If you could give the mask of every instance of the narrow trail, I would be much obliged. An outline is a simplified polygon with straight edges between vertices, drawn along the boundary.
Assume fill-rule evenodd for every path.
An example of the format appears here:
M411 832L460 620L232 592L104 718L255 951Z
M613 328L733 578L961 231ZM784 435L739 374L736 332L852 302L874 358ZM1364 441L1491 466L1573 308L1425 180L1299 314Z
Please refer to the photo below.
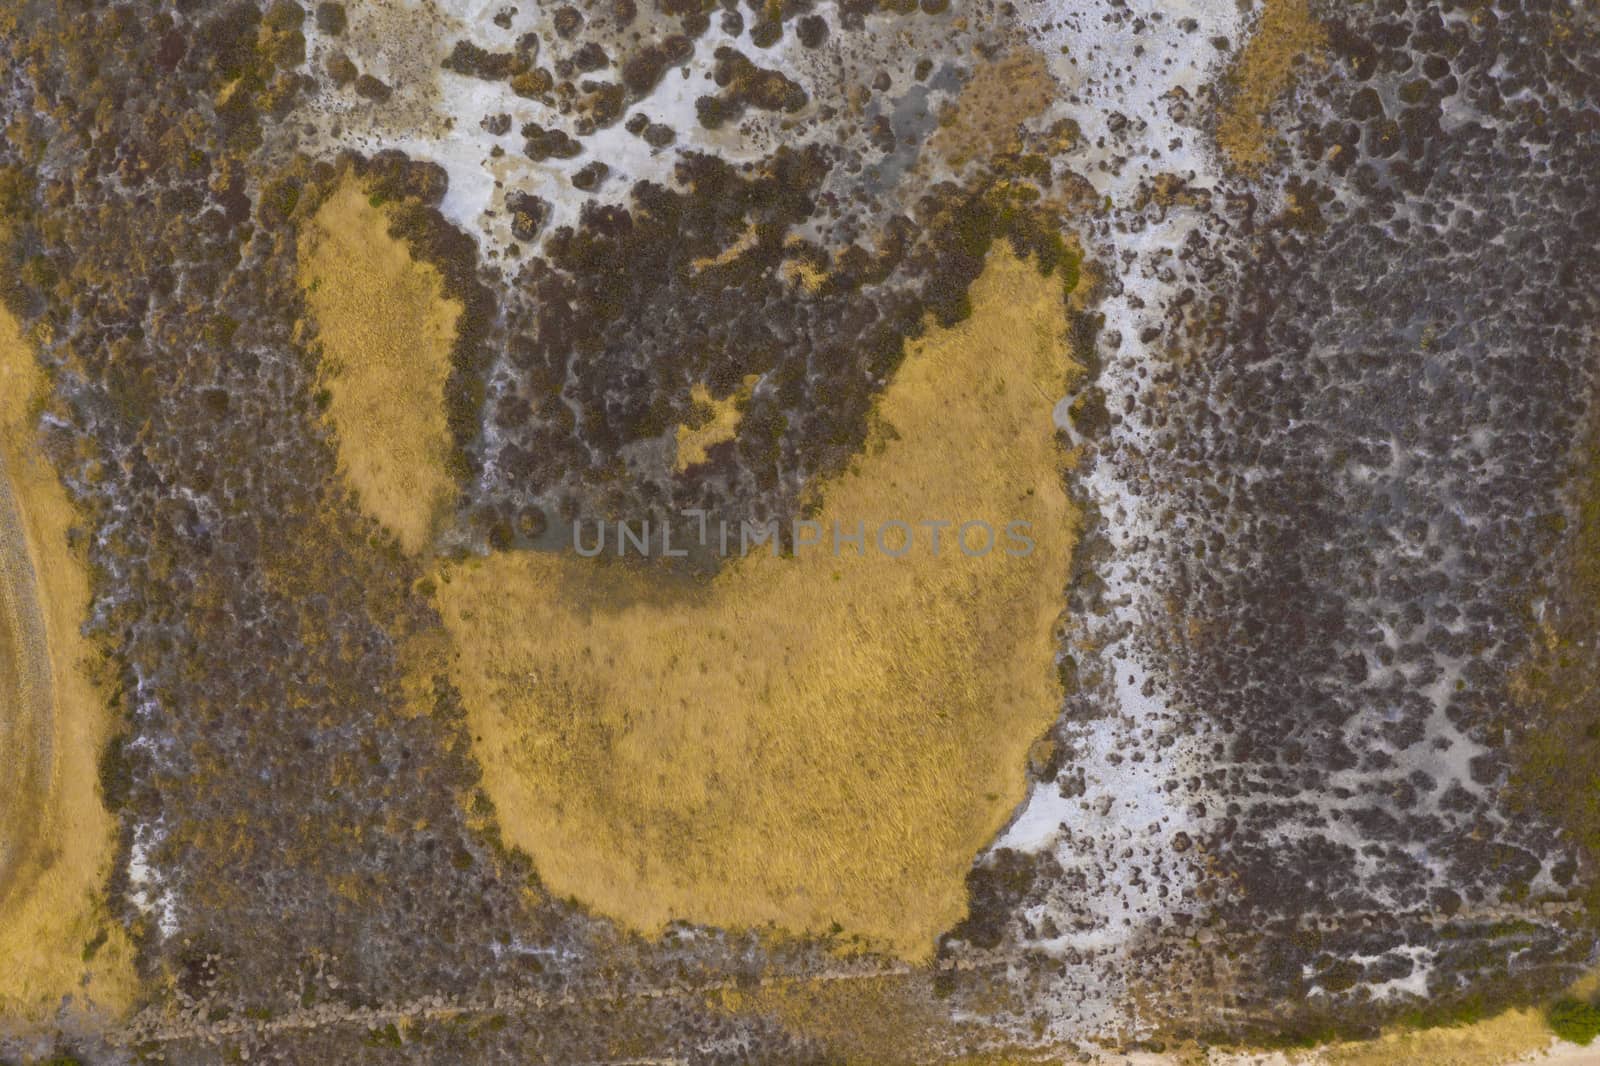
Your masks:
M554 994L533 989L505 990L486 997L460 998L436 994L368 1008L331 1004L292 1011L271 1019L230 1018L208 1022L147 1014L135 1019L122 1036L127 1043L218 1040L247 1034L262 1036L340 1026L363 1025L370 1029L410 1021L439 1021L473 1015L521 1011L536 1012L566 1008L602 1000L642 1002L683 997L699 997L726 991L748 991L752 988L777 988L912 976L917 969L909 964L890 964L801 974L767 975L752 981L736 979L623 989L597 988ZM997 959L978 962L962 961L940 968L951 972L996 969L1011 965L1007 960ZM671 1058L659 1060L629 1060L675 1062Z
M135 1018L119 1036L124 1044L220 1041L245 1036L263 1037L343 1026L360 1026L371 1029L411 1022L436 1022L486 1014L553 1011L598 1002L641 1002L712 995L723 992L789 988L859 981L916 977L920 968L906 963L873 964L803 973L771 974L752 980L733 979L628 988L594 987L559 993L528 989L502 990L486 996L462 997L433 994L366 1008L332 1003L291 1011L272 1018L233 1017L212 1021L204 1020L208 1006L197 1006L191 1014L162 1014L152 1009ZM1575 911L1577 904L1561 903L1544 906L1466 908L1451 915L1435 912L1393 913L1357 912L1328 918L1328 924L1360 925L1406 918L1440 924L1465 921L1484 923L1544 919ZM1004 970L1016 964L1015 960L993 952L983 957L957 959L942 963L923 973L976 973ZM588 1066L622 1066L637 1063L676 1063L682 1061L671 1057L584 1064ZM1021 1054L1048 1054L1068 1045L1047 1038ZM1175 944L1188 938L1170 936L1163 938Z
M24 885L30 858L39 847L38 826L51 774L53 715L51 666L33 559L28 546L22 515L8 473L8 457L0 450L0 750L7 753L6 787L0 793L0 910Z

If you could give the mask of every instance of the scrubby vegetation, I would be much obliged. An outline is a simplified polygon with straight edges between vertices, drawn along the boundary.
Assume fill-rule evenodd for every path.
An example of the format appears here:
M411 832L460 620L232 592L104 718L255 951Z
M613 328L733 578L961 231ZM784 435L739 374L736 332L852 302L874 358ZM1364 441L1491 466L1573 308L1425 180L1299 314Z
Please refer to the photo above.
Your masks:
M697 115L702 125L715 129L738 119L746 106L764 110L794 112L805 106L808 98L804 88L779 71L759 67L736 49L724 46L715 53L714 81L722 91L717 96L703 96L696 101Z
M743 175L715 160L689 160L687 174L701 196L642 189L639 212L597 211L526 268L519 286L559 285L571 311L498 319L472 240L441 217L442 172L394 155L320 162L272 156L266 135L320 71L293 71L307 11L292 4L196 11L185 21L67 3L39 8L27 34L6 37L15 69L29 69L36 100L0 146L5 302L36 335L54 386L52 452L75 496L91 568L93 634L108 647L109 699L128 740L89 757L81 782L102 782L121 819L120 855L106 883L111 929L89 928L69 946L75 965L115 963L116 928L131 930L149 992L206 1018L256 1020L421 992L540 984L549 952L563 954L562 986L593 979L622 952L647 976L789 953L790 965L815 966L814 947L766 948L743 936L626 949L532 880L527 859L500 845L420 574L349 493L322 425L333 399L311 345L315 303L299 284L300 240L345 180L354 180L413 258L436 269L444 297L461 305L443 394L457 485L474 471L489 348L509 337L515 357L596 353L628 343L616 326L644 322L661 301L708 294L707 318L739 308L726 339L708 351L686 345L654 424L663 436L691 413L693 381L727 396L750 373L788 367L734 442L775 472L780 439L824 445L835 472L863 439L873 387L898 366L904 339L922 329L922 278L977 277L982 256L951 263L912 245L913 222L897 222L881 254L792 245L783 233L810 212L827 161L790 151ZM820 360L838 409L803 403L811 330L783 349L759 323L752 280L789 322L806 320L791 298L828 299L839 340ZM622 406L589 404L599 417L557 434L548 484L589 482L588 446L611 460L640 382L625 380ZM609 1020L576 1008L559 1029L575 1060L596 1034L709 1030L699 1007L673 1004ZM690 263L728 247L754 219L761 239L750 256L691 278ZM132 882L126 860L137 833L155 882ZM515 1046L529 1031L520 1019L474 1038ZM787 1047L781 1029L758 1019L740 1023L772 1048ZM292 1039L334 1057L342 1036L335 1030ZM854 295L898 273L905 293L884 289L853 312ZM1059 220L1016 220L1019 247ZM48 144L72 158L67 170L41 170ZM641 255L632 274L612 270L617 252ZM333 10L318 13L325 34L345 30ZM511 511L518 530L536 529L533 512ZM784 269L798 262L811 272L802 287Z
M0 903L0 1009L18 1018L63 993L117 1008L138 990L153 1006L104 1050L72 1018L74 1055L200 1063L270 1052L292 1061L688 1058L731 1047L762 1063L928 1061L962 1047L1043 1040L1084 969L1059 910L1093 888L1045 851L964 865L1019 794L1025 760L973 712L992 667L951 636L962 619L914 599L852 643L820 638L805 617L846 612L831 572L763 557L702 583L511 554L572 517L642 520L700 505L719 517L816 515L883 492L885 456L904 456L932 417L891 417L919 369L994 327L993 262L1013 251L1053 271L1039 306L1084 288L1067 218L1115 243L1171 212L1197 212L1179 247L1132 247L1176 287L1138 332L1104 334L1108 354L1147 344L1156 357L1122 393L1086 387L1062 411L1088 461L1127 462L1153 538L1171 537L1149 653L1181 675L1184 726L1207 726L1194 778L1231 798L1193 814L1216 832L1169 839L1205 876L1170 890L1229 926L1160 930L1149 962L1207 995L1236 1038L1304 1044L1398 1020L1447 1035L1386 1034L1351 1061L1399 1061L1538 1032L1537 1004L1588 959L1597 849L1594 688L1599 516L1590 472L1557 507L1551 458L1584 432L1593 359L1572 355L1595 308L1582 257L1593 244L1592 28L1562 5L1474 4L1458 19L1425 5L1270 5L1223 92L1222 145L1298 161L1280 206L1242 181L1190 188L1174 140L1124 158L1145 115L1111 115L1093 136L1041 116L1071 91L1050 78L1093 55L1019 52L1027 4L947 12L944 0L746 2L597 0L484 9L500 31L527 17L550 23L427 56L422 87L370 53L372 5L41 0L0 7L9 111L0 145L0 292L50 390L26 415L28 445L47 456L52 673L68 679L86 661L101 682L60 756L63 811L37 834L67 841L37 880ZM352 492L326 350L330 280L301 273L323 210L345 211L455 315L448 353L429 362L426 501L457 546L498 552L447 585ZM577 186L497 190L513 242L490 250L444 217L444 170L394 154L335 157L301 103L329 88L337 124L403 123L408 101L465 78L494 78L522 99L460 120L575 176ZM526 616L481 639L460 605L508 598L481 574L542 566L575 584L535 604L549 625L527 645L581 684L681 696L689 653L700 653L744 732L701 742L681 703L559 722L516 676L455 660L438 604L477 649L529 629ZM664 125L656 99L715 19L744 42L718 56L705 129ZM1077 695L1058 731L1095 720L1096 648L1083 641L1029 692L1001 693L1021 735L1040 726L1057 684ZM474 751L582 778L571 805L498 803ZM1056 571L1023 588L928 581L901 596L1039 608ZM731 634L714 657L702 633L659 651L618 619L659 634L671 599ZM595 852L632 816L642 843L539 877L559 832ZM1094 608L1111 544L1076 553L1071 603ZM853 935L917 958L964 911L928 970L884 968ZM1158 22L1114 5L1102 29L1131 37L1129 75ZM780 686L887 649L840 691ZM946 729L880 711L908 689L961 724ZM517 730L474 730L491 687L513 690ZM1443 720L1478 753L1442 781L1434 770ZM667 923L682 915L806 928L805 937ZM737 815L787 834L790 849L764 865ZM732 162L672 147L729 143L757 128L769 139ZM1442 993L1425 1008L1368 989L1427 977ZM625 158L601 160L589 135L627 114ZM579 654L578 640L612 635L633 676ZM621 184L641 157L678 160L675 180ZM1206 126L1207 86L1154 105ZM1261 119L1282 105L1329 107L1297 118L1280 145ZM1499 700L1522 632L1536 634L1510 704ZM1150 176L1128 204L1096 191L1118 173ZM980 634L1053 650L1042 624ZM1149 295L1111 259L1100 292ZM757 621L794 639L794 669L759 638ZM823 785L775 798L760 769ZM1091 362L1094 314L1073 320L1074 354ZM1027 772L1074 787L1062 753ZM1525 806L1509 819L1499 806L1505 773ZM1428 703L1442 655L1462 667ZM828 918L829 877L844 883L838 927ZM1551 1022L1587 1031L1583 1001ZM969 389L975 410L1021 400ZM848 778L817 770L867 752ZM843 818L852 803L900 822Z
M1547 1009L1546 1018L1551 1030L1560 1038L1575 1044L1586 1046L1592 1043L1600 1033L1600 1003L1572 998L1563 998L1558 1000Z
M1545 516L1544 523L1565 545L1560 581L1541 622L1529 621L1534 634L1531 656L1513 680L1513 693L1530 713L1512 748L1517 760L1514 776L1518 797L1526 807L1550 813L1567 829L1590 870L1600 869L1600 701L1596 695L1600 690L1600 430L1591 430L1591 435L1575 452L1571 497L1574 522L1561 512ZM1592 919L1600 919L1600 883L1592 880L1587 910Z
M806 483L841 470L863 443L871 398L898 364L906 340L923 330L926 309L947 326L966 314L965 296L993 239L1004 235L1070 288L1077 283L1078 252L1065 241L1061 216L1040 206L1028 163L1021 158L974 190L946 186L920 204L918 219L891 218L872 252L857 244L830 253L790 232L810 213L829 168L824 153L783 149L748 171L711 156L687 155L677 168L682 191L639 182L627 205L586 208L579 225L550 233L539 258L522 269L503 326L507 377L488 398L486 414L496 439L482 459L495 473L479 503L479 528L507 543L523 510L534 505L548 513L647 516L685 507L706 507L735 521L753 514L792 515ZM671 460L652 467L638 459L638 449L694 422L696 388L729 397L751 377L758 378L730 444L695 478L683 479Z

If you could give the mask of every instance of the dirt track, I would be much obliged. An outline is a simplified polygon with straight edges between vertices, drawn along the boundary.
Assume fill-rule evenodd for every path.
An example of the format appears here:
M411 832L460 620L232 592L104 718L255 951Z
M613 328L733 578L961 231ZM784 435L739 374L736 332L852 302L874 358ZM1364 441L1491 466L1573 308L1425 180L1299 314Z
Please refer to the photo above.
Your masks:
M30 856L38 847L37 827L50 774L53 723L50 662L33 563L4 455L0 452L0 749L9 752L6 787L0 791L0 904L23 887Z
M14 320L0 312L0 752L0 959L0 1016L12 1020L44 1017L67 997L117 1011L132 993L131 949L119 924L107 923L100 894L115 854L114 824L99 797L97 766L112 721L90 671L96 658L81 629L90 601L88 571L69 539L77 514L53 467L40 448L37 429L46 382ZM99 937L99 946L89 959L84 946Z

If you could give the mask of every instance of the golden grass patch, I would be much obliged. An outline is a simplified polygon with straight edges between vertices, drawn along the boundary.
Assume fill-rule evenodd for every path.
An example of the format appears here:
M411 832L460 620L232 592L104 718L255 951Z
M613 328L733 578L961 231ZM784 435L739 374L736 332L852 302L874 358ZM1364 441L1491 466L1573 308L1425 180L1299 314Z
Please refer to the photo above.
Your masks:
M691 424L680 424L676 429L676 450L675 468L680 472L706 461L709 448L734 439L743 414L743 408L760 377L754 374L745 378L740 388L733 394L720 400L714 399L705 385L697 383L691 388L691 397L696 409Z
M355 181L346 181L319 209L301 243L300 280L323 345L321 385L327 390L328 412L337 434L340 466L367 511L394 533L407 553L426 549L453 500L456 488L447 468L451 448L443 393L450 370L450 349L461 304L444 296L442 279L433 266L413 260L405 243L389 235L386 212L370 204Z
M775 1019L788 1030L820 1044L834 1060L852 1066L897 1066L941 1060L940 1050L956 1030L943 1003L936 1001L924 987L894 976L842 980L818 980L772 981L749 991L731 990L722 994L719 1006L731 1012L764 1015Z
M480 760L507 839L530 853L546 886L649 934L673 920L818 932L838 926L872 946L918 961L930 955L936 935L964 917L966 871L1024 796L1026 752L1059 711L1055 632L1078 519L1062 488L1064 459L1055 439L1051 410L1075 369L1067 354L1063 288L998 244L973 291L970 319L917 340L876 406L874 442L848 472L823 487L819 522L870 531L889 519L1031 523L1032 554L968 556L955 549L950 529L937 558L925 534L903 559L811 548L788 558L755 553L705 581L675 578L614 562L532 552L499 554L442 570L437 598L457 648L451 671L465 698Z
M755 224L751 222L736 241L714 256L702 257L692 260L690 265L693 272L698 273L709 268L724 266L736 261L743 255L757 247L759 240L759 232Z
M781 268L785 279L800 286L807 292L813 294L819 292L829 276L815 264L803 259L789 259L782 263Z
M1370 1041L1330 1045L1301 1060L1329 1066L1390 1066L1395 1063L1424 1063L1430 1066L1501 1066L1533 1060L1551 1044L1552 1036L1541 1011L1534 1009L1510 1010L1489 1019L1474 1024L1392 1032Z
M112 727L106 701L90 674L98 658L80 630L91 600L86 560L69 545L68 532L77 518L70 500L37 444L34 426L47 385L13 317L0 310L0 687L0 738L6 753L8 777L0 796L0 984L0 1017L20 1022L41 1020L69 994L115 1013L127 1008L135 989L131 947L121 927L108 919L100 894L115 856L115 823L98 792L98 758ZM87 944L100 939L91 960L84 959Z
M1326 30L1311 14L1309 0L1266 0L1255 30L1227 72L1224 102L1218 116L1217 141L1230 165L1247 174L1257 173L1271 160L1271 145L1276 133L1268 126L1267 111L1293 84L1297 65L1310 56L1318 59L1327 42Z
M1036 50L1021 47L996 60L978 66L951 108L941 116L940 126L931 139L931 147L953 166L958 167L973 159L988 159L1020 148L1019 128L1023 122L1047 110L1059 91L1044 57Z

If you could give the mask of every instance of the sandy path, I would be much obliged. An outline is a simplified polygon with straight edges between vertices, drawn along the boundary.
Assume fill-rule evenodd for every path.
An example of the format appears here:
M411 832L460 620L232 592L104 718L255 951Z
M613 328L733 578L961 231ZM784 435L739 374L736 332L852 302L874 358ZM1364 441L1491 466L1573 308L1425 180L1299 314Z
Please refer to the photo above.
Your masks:
M0 904L21 888L28 858L39 847L38 829L50 773L53 720L51 669L34 565L4 454L0 452L0 750L6 753L3 769L4 788L0 788Z
M107 919L101 893L115 856L115 824L99 796L98 761L114 721L93 672L101 658L81 630L91 597L87 565L70 540L77 513L56 472L41 449L38 426L48 385L14 319L0 310L0 1025L47 1018L70 995L75 1003L120 1011L133 995L132 949L120 925ZM99 945L89 958L84 950L91 941Z

